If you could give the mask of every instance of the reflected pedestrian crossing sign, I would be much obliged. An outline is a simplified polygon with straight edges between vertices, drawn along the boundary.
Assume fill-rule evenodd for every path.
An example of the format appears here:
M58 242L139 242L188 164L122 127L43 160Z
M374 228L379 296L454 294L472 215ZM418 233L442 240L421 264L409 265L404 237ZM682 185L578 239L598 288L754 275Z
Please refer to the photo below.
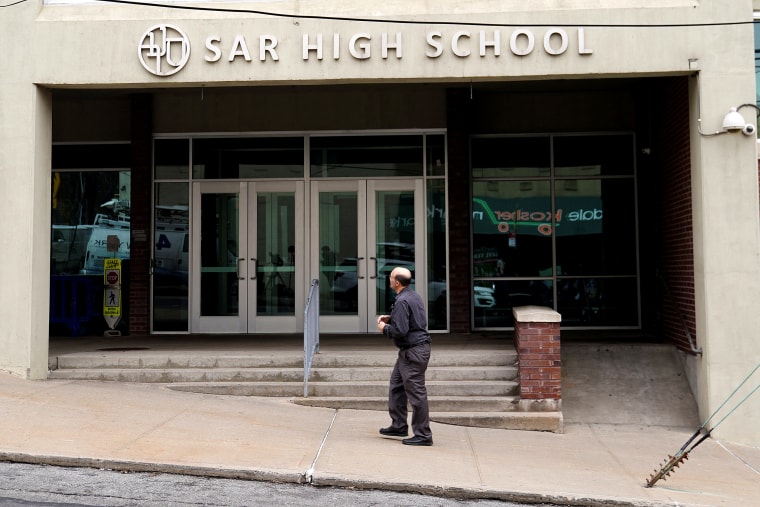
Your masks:
M121 260L117 258L108 258L104 260L104 285L103 316L112 331L118 323L121 317Z

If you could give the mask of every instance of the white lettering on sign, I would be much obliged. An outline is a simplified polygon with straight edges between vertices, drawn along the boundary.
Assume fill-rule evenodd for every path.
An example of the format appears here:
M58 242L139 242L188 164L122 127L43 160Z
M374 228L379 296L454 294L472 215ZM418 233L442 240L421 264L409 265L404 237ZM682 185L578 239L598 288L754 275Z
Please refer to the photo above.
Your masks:
M603 217L603 211L600 209L587 210L581 209L577 211L568 212L567 215L569 221L590 221L601 220Z
M391 44L388 40L388 36L386 32L382 34L382 58L387 60L388 56L388 50L391 49L395 50L396 56L398 59L402 59L402 35L399 31L396 34L395 42Z
M567 53L570 48L571 37L565 29L552 28L545 32L543 38L543 51L552 56L557 56ZM534 52L536 47L535 35L531 30L523 29L517 29L511 33L508 45L509 51L516 56L527 56ZM491 50L496 57L501 55L502 46L500 29L492 32L480 31L478 40L479 46L479 55L484 58ZM469 44L472 34L465 30L455 32L451 37L450 42L451 54L461 58L469 57L472 53ZM444 33L439 31L432 31L427 33L426 38L427 47L425 55L429 58L438 58L444 54ZM577 31L577 52L580 56L593 54L593 49L587 48L585 40L585 31L581 27Z
M323 43L322 33L318 33L316 36L316 40L314 44L310 43L309 35L304 33L303 38L303 51L302 56L304 60L308 60L310 51L316 51L316 56L318 60L322 60L323 56L323 52L322 41Z
M259 51L260 55L259 57L260 61L266 61L266 55L269 54L273 61L278 61L279 57L275 49L276 49L278 42L276 37L268 35L264 35L260 37Z
M578 29L578 38L579 54L585 55L589 55L593 53L593 49L587 49L585 46L585 33L583 29Z
M451 47L452 51L456 56L461 57L466 57L470 55L470 51L466 49L461 49L459 45L460 39L463 37L470 38L469 32L460 31L454 34L452 38Z
M241 35L237 35L233 43L232 48L229 54L228 60L232 63L237 56L243 56L246 61L250 62L251 60L250 54L248 50L245 38Z
M501 52L500 35L500 31L496 30L493 34L493 38L489 40L485 31L480 31L480 56L482 57L486 56L486 51L488 47L492 47L494 51L494 56L500 56Z
M427 50L426 55L430 58L436 58L442 55L443 51L443 45L439 42L442 36L442 32L428 32L426 40L428 44L434 51Z
M278 43L277 37L269 35L263 35L259 37L259 61L265 62L268 56L274 61L280 60L276 50ZM232 62L238 57L243 57L245 61L251 62L252 58L245 37L241 35L237 35L234 39L228 54L228 61ZM218 35L209 35L205 41L205 46L208 52L204 57L205 61L213 63L219 61L222 56L222 38Z
M503 53L524 58L540 51L550 56L557 57L573 52L582 56L592 55L595 51L587 46L584 28L578 28L572 31L562 28L548 28L537 33L527 28L517 28L509 32L500 29L480 30L476 33L465 30L458 30L448 33L436 30L426 32L421 53L429 59L438 59L448 53L462 60L476 54L482 58L501 57ZM364 32L350 34L332 33L332 59L338 61L345 49L354 60L367 60L379 54L379 58L401 60L405 57L407 40L403 32L382 32L375 34ZM280 42L275 35L259 35L257 43L243 34L237 34L230 37L210 33L205 40L205 62L217 63L225 56L229 63L242 60L251 63L256 55L251 49L258 49L258 62L279 61L278 49ZM302 33L301 38L301 50L302 60L307 61L313 58L319 61L330 57L329 36L321 33ZM158 44L150 45L157 36L149 31L139 45L138 50L143 60L152 55L147 49L157 52L164 47ZM145 67L157 76L170 75L155 70L151 67ZM292 45L292 39L286 39L286 45ZM185 58L190 54L188 50L182 54ZM174 59L168 59L169 64L175 64ZM178 65L172 72L180 70ZM189 48L189 40L185 43Z
M532 32L525 30L517 30L510 36L510 49L512 53L518 56L525 56L529 54L533 51L535 44L534 36Z
M544 37L544 48L547 53L551 55L559 55L564 53L567 49L569 45L567 33L563 30L559 29L547 31ZM555 49L552 45L552 37L556 35L560 42L560 46Z
M207 37L205 44L205 46L212 54L205 56L205 60L209 62L214 62L218 61L221 57L221 50L216 45L221 42L221 37L217 35L212 35Z
M371 55L371 48L370 43L371 39L371 35L366 33L360 33L352 36L349 45L349 52L355 59L368 59Z

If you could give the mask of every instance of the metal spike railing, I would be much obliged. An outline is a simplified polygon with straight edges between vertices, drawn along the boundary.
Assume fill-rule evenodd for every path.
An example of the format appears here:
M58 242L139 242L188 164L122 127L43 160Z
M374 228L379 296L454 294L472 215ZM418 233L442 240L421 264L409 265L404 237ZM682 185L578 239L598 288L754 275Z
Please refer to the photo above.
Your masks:
M760 367L760 362L755 368L754 368L728 397L702 424L697 430L677 452L673 455L669 455L659 470L655 469L653 473L646 482L646 487L651 488L658 480L666 480L682 463L688 459L690 452L710 436L713 431L729 416L751 396L760 388L760 383L745 396L726 414L713 426L708 430L704 430L708 424L713 418L752 376ZM693 441L701 434L700 440Z

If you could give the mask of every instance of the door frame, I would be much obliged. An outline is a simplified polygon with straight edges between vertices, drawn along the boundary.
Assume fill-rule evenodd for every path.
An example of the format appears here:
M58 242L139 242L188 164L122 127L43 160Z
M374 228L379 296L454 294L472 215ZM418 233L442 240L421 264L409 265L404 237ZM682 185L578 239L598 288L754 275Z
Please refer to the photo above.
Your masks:
M194 181L192 185L191 235L192 243L190 264L191 270L189 278L191 298L190 333L294 333L303 329L303 314L298 310L304 306L305 296L304 268L298 268L306 265L304 248L294 248L294 314L286 316L257 316L257 293L258 261L255 254L257 249L257 194L268 192L293 192L295 196L295 246L304 244L304 181ZM201 194L238 193L238 316L201 316L201 277L200 255L201 249L200 218Z
M312 180L310 187L310 198L309 251L313 253L310 257L309 272L316 274L315 278L319 278L319 252L321 248L319 230L319 192L357 192L357 259L357 297L358 311L355 315L319 315L320 332L344 333L351 332L365 333L374 331L378 314L375 310L377 302L373 282L377 266L375 258L370 252L376 252L376 192L389 191L412 191L414 195L415 286L418 293L426 301L426 284L427 272L424 268L426 256L425 227L425 195L423 178L412 179L362 179L340 180ZM361 235L363 229L366 234Z

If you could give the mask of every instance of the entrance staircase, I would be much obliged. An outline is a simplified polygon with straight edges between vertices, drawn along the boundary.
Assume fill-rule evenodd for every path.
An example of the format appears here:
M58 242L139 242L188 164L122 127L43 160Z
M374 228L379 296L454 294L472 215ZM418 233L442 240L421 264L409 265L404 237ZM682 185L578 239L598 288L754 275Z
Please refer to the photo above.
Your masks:
M308 384L308 396L304 398L303 351L292 340L290 345L276 345L277 338L269 338L264 345L256 338L250 336L231 347L228 341L214 343L211 338L193 347L148 343L144 346L102 347L51 356L49 379L109 381L159 384L166 388L180 391L220 395L288 397L295 404L330 408L387 411L388 379L396 356L395 349L381 338L323 338L319 353L315 356ZM512 344L501 339L477 339L433 335L432 357L426 376L431 420L440 423L480 427L548 431L562 431L562 413L556 407L544 408L540 403L526 404L520 402L516 351Z

